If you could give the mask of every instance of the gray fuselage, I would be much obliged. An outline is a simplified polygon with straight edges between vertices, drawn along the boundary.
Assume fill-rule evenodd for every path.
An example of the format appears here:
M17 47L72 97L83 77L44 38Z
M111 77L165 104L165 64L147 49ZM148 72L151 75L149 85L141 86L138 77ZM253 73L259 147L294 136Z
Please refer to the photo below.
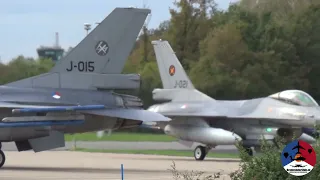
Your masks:
M119 107L124 108L142 108L142 103L140 99L133 96L117 94L110 91L77 90L65 89L46 89L20 88L0 86L0 101L5 102L10 102L18 104L29 105L51 106L74 105L104 105L111 108ZM23 140L40 137L48 136L51 130L58 130L65 133L78 133L110 129L130 127L139 125L142 122L126 120L105 116L91 115L87 114L85 117L85 123L77 125L54 126L50 127L6 127L0 127L0 142ZM17 116L12 114L12 108L0 108L0 114L1 118ZM27 116L44 116L47 114L35 113L28 113ZM54 93L60 94L60 99L53 98ZM57 113L63 115L68 115L68 113ZM26 114L21 115L26 117Z
M160 113L173 119L170 123L162 123L163 130L167 124L174 124L178 125L175 129L179 128L184 129L188 127L204 127L207 125L213 128L219 128L233 132L238 135L243 139L243 142L249 146L259 146L259 141L263 136L267 139L273 140L276 135L280 135L286 132L290 133L291 136L294 131L299 138L302 134L302 127L313 127L314 124L319 122L320 112L319 107L306 107L288 104L269 97L261 98L248 100L230 101L212 100L200 102L193 101L169 102L151 106L148 110ZM191 136L188 140L192 140Z

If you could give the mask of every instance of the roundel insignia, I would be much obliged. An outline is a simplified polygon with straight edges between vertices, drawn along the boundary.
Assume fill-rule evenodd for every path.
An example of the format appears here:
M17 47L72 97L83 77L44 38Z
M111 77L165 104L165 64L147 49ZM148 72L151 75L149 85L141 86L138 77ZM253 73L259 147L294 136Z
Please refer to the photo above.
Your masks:
M175 66L171 65L169 68L169 73L172 77L175 73Z
M312 170L316 163L316 154L312 146L306 142L304 141L299 140L295 140L287 145L283 150L281 156L281 160L283 168L290 174L296 176L302 176L308 174Z
M96 44L95 49L96 53L100 56L104 56L108 53L109 49L109 46L107 42L103 41L100 41Z

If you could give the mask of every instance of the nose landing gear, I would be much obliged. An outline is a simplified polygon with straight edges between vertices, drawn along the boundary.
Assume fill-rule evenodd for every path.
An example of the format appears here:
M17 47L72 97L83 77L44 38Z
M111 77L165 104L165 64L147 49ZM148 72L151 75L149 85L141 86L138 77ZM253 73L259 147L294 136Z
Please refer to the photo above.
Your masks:
M245 147L245 151L249 156L253 156L253 151L251 147Z

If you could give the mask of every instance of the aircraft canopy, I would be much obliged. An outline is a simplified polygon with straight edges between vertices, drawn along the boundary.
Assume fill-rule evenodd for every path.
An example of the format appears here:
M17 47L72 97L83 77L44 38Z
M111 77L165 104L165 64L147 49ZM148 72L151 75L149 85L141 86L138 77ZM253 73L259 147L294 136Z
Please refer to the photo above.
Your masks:
M297 90L286 90L284 91L270 95L269 97L282 101L288 103L301 106L319 106L318 104L310 95L303 91Z

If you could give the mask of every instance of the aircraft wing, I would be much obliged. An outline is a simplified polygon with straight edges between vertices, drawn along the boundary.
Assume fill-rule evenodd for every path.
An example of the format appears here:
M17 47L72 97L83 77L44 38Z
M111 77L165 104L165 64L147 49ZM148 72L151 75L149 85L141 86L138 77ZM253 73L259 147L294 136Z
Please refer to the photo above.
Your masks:
M84 116L78 115L71 115L67 117L53 116L23 116L18 117L4 117L0 123L0 128L5 127L25 127L48 126L53 126L72 125L76 125L84 123ZM103 109L107 108L103 105L96 105L74 106L45 106L27 105L14 103L4 102L0 102L0 108L12 109L12 114L20 114L34 112L32 113L51 112L65 112L85 110L99 109Z
M126 119L137 120L145 122L162 121L170 121L171 119L164 116L158 113L152 112L147 110L137 109L129 109L117 108L113 108L111 109L97 110L83 111L79 111L87 114L91 114L103 116L116 117Z
M136 109L111 108L103 105L96 105L62 106L47 106L27 105L12 103L4 102L0 102L0 108L5 108L12 109L12 113L15 114L33 113L62 112L77 112L81 115L70 115L62 117L60 116L55 116L52 114L49 116L30 116L10 117L4 117L0 123L0 127L20 127L43 126L50 126L69 125L73 125L82 124L85 119L85 114L91 114L128 119L143 121L167 121L172 120L160 114L144 110Z
M17 108L12 110L12 113L16 114L21 113L26 113L33 112L37 113L42 112L61 112L72 111L89 110L105 109L106 107L103 105L86 105L82 106L61 106L45 107L39 106L24 108Z
M35 127L42 126L40 127L47 126L54 126L71 125L76 125L84 123L84 120L69 120L71 121L63 120L58 121L54 120L48 120L44 121L40 121L38 122L34 121L16 122L0 122L0 128L11 127Z
M186 117L201 118L205 119L209 121L223 120L228 121L239 121L256 124L273 126L271 125L280 126L284 126L307 127L311 126L313 127L315 123L315 120L311 118L304 116L293 114L292 114L285 116L272 116L268 117L267 115L260 114L262 115L260 116L249 114L245 115L241 115L229 113L230 114L224 113L211 111L209 112L202 111L198 112L170 112L160 113L162 114L173 119L176 117Z
M0 108L8 108L12 109L13 113L18 113L37 112L54 112L71 111L84 110L103 109L107 108L106 106L102 105L95 105L69 106L48 106L30 105L21 104L5 102L0 102Z
M211 117L220 118L226 118L229 116L222 114L221 114L217 112L209 111L211 112L197 112L193 113L187 112L170 112L160 113L166 116L173 117L200 117L207 118Z

